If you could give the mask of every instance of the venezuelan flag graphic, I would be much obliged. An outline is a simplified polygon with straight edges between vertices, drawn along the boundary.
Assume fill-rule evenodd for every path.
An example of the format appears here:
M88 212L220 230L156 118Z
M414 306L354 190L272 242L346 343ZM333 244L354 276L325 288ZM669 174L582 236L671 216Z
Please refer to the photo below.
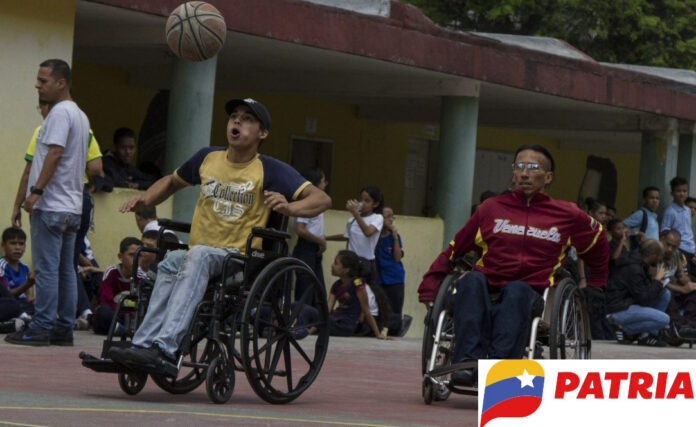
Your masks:
M485 426L488 422L496 418L507 417L525 417L534 413L541 404L544 384L544 371L540 364L532 360L504 360L493 365L487 374L481 411L481 427Z

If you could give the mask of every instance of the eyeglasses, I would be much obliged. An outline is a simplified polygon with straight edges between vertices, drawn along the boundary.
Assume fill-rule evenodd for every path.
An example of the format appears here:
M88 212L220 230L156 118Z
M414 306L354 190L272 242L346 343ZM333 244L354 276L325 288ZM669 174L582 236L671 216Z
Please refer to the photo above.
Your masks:
M521 172L522 171L526 168L529 172L544 172L544 171L538 163L526 162L528 163L522 162L517 162L512 164L512 167L513 171Z

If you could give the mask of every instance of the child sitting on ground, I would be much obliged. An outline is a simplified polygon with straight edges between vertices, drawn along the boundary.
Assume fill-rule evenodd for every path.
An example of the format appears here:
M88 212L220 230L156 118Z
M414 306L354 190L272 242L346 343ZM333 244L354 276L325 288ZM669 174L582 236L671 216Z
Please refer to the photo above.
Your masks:
M13 332L22 327L24 323L29 321L34 311L33 302L27 297L26 293L34 284L34 274L29 271L29 267L20 261L25 251L26 235L22 229L10 227L4 230L2 234L2 247L4 255L0 260L0 322L4 322L0 327L0 333ZM21 320L15 322L14 317Z
M100 334L107 334L117 305L123 294L130 292L130 283L133 272L133 257L137 249L141 246L142 242L138 239L134 237L126 237L120 243L119 252L118 256L120 263L106 269L100 284L99 293L100 306L96 309L93 319L93 328L95 333ZM116 332L120 332L117 328Z
M341 250L337 255L331 268L333 275L339 278L332 286L328 298L328 304L330 312L330 321L329 330L331 336L351 336L355 333L361 313L375 336L379 339L388 339L392 338L382 334L375 319L370 312L367 292L362 277L370 272L371 266L369 262L360 258L353 251Z

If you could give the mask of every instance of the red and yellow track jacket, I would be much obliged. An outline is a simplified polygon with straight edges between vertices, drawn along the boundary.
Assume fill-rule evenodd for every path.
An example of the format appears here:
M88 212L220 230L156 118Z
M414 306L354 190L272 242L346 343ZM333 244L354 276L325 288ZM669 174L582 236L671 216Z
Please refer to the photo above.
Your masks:
M607 240L602 225L572 203L553 199L543 193L536 194L528 203L522 191L516 190L484 201L449 245L435 260L423 278L418 290L420 302L433 301L439 285L447 274L453 270L453 261L472 250L478 251L480 257L473 269L485 274L491 286L501 287L514 280L521 280L540 290L554 284L554 272L563 265L568 248L572 245L587 265L589 273L587 278L588 286L602 287L606 284L609 257Z

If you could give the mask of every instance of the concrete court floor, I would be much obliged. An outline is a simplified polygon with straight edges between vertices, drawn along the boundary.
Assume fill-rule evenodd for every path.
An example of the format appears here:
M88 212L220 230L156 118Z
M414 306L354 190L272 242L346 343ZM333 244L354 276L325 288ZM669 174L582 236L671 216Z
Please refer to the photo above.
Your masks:
M0 339L0 356L2 363L0 378L0 425L21 426L173 426L216 425L267 426L475 426L477 419L477 403L474 397L454 395L447 401L426 406L421 397L420 356L420 340L406 338L393 341L381 341L369 338L331 338L326 361L315 383L294 402L284 405L269 405L254 394L243 373L237 372L234 394L227 404L217 405L210 402L203 386L186 395L171 395L158 388L150 379L138 396L128 396L121 391L115 374L97 373L81 366L78 354L83 351L99 356L102 338L89 332L75 332L75 347L26 347L10 345ZM599 359L695 358L696 352L685 345L679 348L652 348L619 345L611 342L593 342L593 357Z

